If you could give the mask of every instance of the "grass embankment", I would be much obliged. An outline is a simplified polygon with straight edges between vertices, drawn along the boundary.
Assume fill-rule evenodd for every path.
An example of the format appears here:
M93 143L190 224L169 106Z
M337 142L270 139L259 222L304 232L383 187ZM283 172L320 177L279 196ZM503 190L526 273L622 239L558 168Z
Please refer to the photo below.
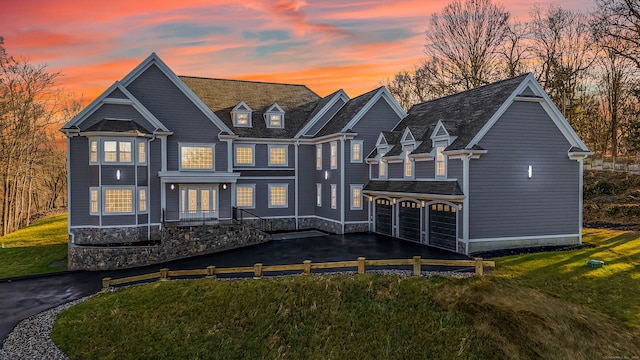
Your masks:
M193 358L300 358L323 359L362 358L431 358L436 359L459 358L471 359L498 358L522 359L535 358L560 358L583 359L640 356L640 307L637 303L638 292L640 240L637 233L614 231L586 230L584 239L598 246L565 252L530 254L498 258L495 275L479 279L406 278L368 274L359 276L298 276L274 279L231 281L198 280L161 282L121 289L113 293L99 295L61 314L51 334L54 340L71 359L87 358L150 359ZM604 260L607 264L601 269L586 268L586 261L592 258Z
M640 231L640 175L628 172L614 171L603 171L591 170L584 173L584 196L583 219L585 224L590 224L596 227L609 226L621 226Z
M66 270L67 243L68 239L67 232L67 213L46 218L35 223L26 228L17 231L0 238L0 278L56 272Z

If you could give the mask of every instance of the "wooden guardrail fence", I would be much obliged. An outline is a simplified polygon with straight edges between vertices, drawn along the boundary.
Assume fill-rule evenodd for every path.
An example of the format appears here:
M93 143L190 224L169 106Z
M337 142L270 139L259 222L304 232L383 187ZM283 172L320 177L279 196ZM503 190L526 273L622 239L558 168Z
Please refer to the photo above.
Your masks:
M423 259L419 256L415 256L411 259L367 260L363 257L359 257L356 261L350 261L315 263L307 259L301 264L277 265L269 265L265 266L260 262L251 267L240 267L218 268L214 266L209 266L205 269L183 270L171 270L164 268L158 272L116 279L108 277L102 279L103 290L113 286L148 280L157 279L164 282L172 277L185 276L202 276L213 278L220 274L254 273L254 279L262 278L264 272L288 271L300 271L304 274L310 274L313 269L331 269L357 267L357 274L364 274L367 266L386 266L413 265L413 276L420 276L422 265L433 266L474 266L476 276L484 276L484 267L495 267L495 262L476 258L472 260L453 260Z

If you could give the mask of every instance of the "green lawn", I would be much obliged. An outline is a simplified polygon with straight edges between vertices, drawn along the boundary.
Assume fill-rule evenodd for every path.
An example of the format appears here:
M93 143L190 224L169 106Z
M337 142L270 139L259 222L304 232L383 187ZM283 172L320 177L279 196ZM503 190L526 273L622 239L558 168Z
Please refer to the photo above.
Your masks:
M67 214L65 213L40 220L28 227L7 235L0 238L0 278L39 274L62 271L66 270L67 242Z
M226 281L200 280L160 282L121 289L113 293L101 294L60 314L51 337L71 359L99 358L112 359L219 359L242 358L281 359L407 358L464 359L506 358L513 359L545 358L554 359L630 358L640 356L640 334L638 292L640 240L637 233L587 229L583 238L597 247L567 251L513 256L495 259L498 265L492 277L466 279L383 276L372 274L352 276L297 276L257 280ZM591 269L585 266L588 259L605 260L605 268Z

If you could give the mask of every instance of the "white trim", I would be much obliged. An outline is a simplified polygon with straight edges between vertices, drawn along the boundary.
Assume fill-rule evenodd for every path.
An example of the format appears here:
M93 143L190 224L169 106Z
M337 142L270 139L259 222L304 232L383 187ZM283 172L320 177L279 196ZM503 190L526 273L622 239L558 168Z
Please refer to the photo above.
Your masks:
M285 129L285 111L276 103L272 104L263 114L265 122L267 128ZM272 126L271 121L271 115L280 115L280 126Z
M471 153L468 157L462 158L463 164L463 190L464 196L462 212L463 211L462 217L463 225L463 241L465 244L465 254L469 254L469 240L470 228L469 224L470 214L469 208L470 176L470 160L472 157Z
M320 127L320 129L313 134L306 134L336 103L339 99L343 99L343 107L350 99L346 93L341 89L336 92L332 98L313 118L308 121L302 129L298 131L294 138L299 138L306 135L309 136L315 136L324 126Z
M268 162L268 166L271 167L288 167L288 149L289 145L280 145L270 144L267 146L268 154L267 152ZM285 150L284 157L285 163L283 164L276 164L272 163L271 158L271 149L283 149Z
M256 189L256 184L237 184L236 182L235 187L236 207L240 209L255 209L256 203L256 194L255 187ZM237 204L237 192L239 188L252 188L252 205L250 206L241 206Z
M235 143L237 144L233 144L233 164L234 168L238 166L239 167L251 167L255 166L255 144L239 144ZM242 163L238 163L238 158L237 149L239 148L251 148L252 150L251 158L251 162L250 164Z
M139 228L151 226L162 226L162 223L152 223L151 224L147 224L125 225L107 225L103 226L99 225L87 225L81 226L83 225L70 226L69 228L70 230L75 229L79 229L92 228L97 229L118 228Z
M299 166L300 168L299 159L299 141L296 141L294 147L294 168L295 166L294 173L295 177L294 186L294 209L296 225L296 230L300 229L299 228L299 222L298 218L299 214Z
M239 102L231 111L232 122L234 127L238 127L251 128L252 126L252 116L253 110L243 101ZM237 115L247 115L247 124L239 124L237 120ZM238 109L242 107L245 109Z
M128 86L152 65L156 65L175 86L179 88L188 99L217 127L222 131L224 131L230 134L234 134L232 130L226 126L222 120L210 109L202 101L181 79L160 59L158 55L154 52L120 81L124 87Z
M215 171L215 154L216 156L215 147L216 143L200 143L178 142L178 159L179 171L183 172L202 171ZM212 152L212 160L210 168L183 168L182 159L182 147L199 148L211 148Z
M381 98L385 100L399 118L399 120L392 128L396 126L408 115L401 107L394 98L388 91L385 87L380 87L376 93L341 130L340 132L345 132L350 129L352 129L377 102Z
M403 146L403 147L406 145L412 145L416 142L415 138L410 130L411 129L407 126L404 131L400 142ZM408 138L409 135L411 138L410 140L406 139Z
M165 184L170 183L235 183L240 176L240 173L212 172L202 172L204 171L197 172L165 171L161 171L157 173L161 179L161 183Z
M268 198L267 200L268 208L289 208L289 192L288 194L289 184L287 183L283 183L275 184L269 183L268 186L268 195L267 193ZM273 188L284 188L285 190L285 204L283 205L275 205L271 203L271 189Z
M435 128L430 137L430 138L433 142L438 141L444 140L449 141L451 136L450 137L449 133L444 125L441 120L438 120L438 122ZM446 135L437 135L441 128L442 129L444 130Z
M436 179L440 180L447 179L448 167L448 156L444 152L444 151L448 145L448 141L444 140L435 142L434 147L434 156L435 160L434 163L435 169L434 175ZM438 175L438 164L443 162L444 166L444 175ZM438 148L442 146L443 152L442 151L443 161L439 161L437 157L438 157Z
M583 217L583 198L584 194L583 193L584 181L583 177L584 167L584 163L582 159L578 160L579 164L579 205L578 209L579 213L578 220L579 242L582 245L582 237Z
M316 215L308 215L306 216L302 216L299 218L304 218L309 219L313 218L331 222L338 224L340 224L342 223L338 220L324 217ZM364 223L366 223L366 221L361 222ZM285 218L287 217L283 217L281 218Z
M340 164L340 212L341 230L341 234L344 234L345 208L346 207L345 200L346 202L345 195L345 189L346 185L345 178L345 158L346 138L344 137L340 139L340 158L339 156Z
M581 234L562 234L560 235L549 235L531 236L511 237L493 238L489 238L469 239L470 243L490 242L499 241L517 241L524 240L547 239L561 238L576 237L581 237Z
M362 163L363 161L363 149L364 141L362 140L357 140L351 139L350 142L350 162L353 163ZM354 152L354 147L356 144L359 145L359 149L358 153L359 155L359 159L355 159L353 155L357 152Z

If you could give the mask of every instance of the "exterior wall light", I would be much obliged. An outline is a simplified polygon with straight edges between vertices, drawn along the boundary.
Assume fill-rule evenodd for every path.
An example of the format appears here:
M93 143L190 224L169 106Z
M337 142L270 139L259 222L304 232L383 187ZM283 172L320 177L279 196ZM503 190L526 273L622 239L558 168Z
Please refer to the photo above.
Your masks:
M175 189L175 185L173 184L170 185L171 190L174 190Z
M226 190L227 189L227 185L225 184L223 184L222 188L223 186L223 190Z
M324 178L326 181L328 178L328 171L325 171Z
M116 179L119 181L121 178L121 171L118 169L116 172Z
M532 165L529 165L528 168L528 178L531 179L532 177Z

